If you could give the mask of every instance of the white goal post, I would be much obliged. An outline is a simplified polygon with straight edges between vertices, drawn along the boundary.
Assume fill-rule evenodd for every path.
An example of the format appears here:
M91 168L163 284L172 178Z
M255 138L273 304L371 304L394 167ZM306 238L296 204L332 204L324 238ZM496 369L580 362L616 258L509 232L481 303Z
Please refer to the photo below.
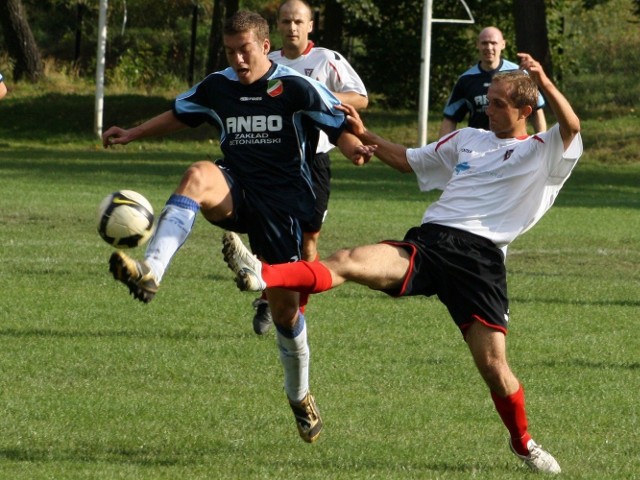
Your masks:
M432 14L433 0L424 0L423 7L422 41L421 58L421 72L420 76L421 80L420 88L419 111L419 134L418 145L421 146L427 143L428 110L429 94L430 59L431 53L431 27L433 23L449 23L474 24L475 20L469 8L464 0L460 0L468 16L466 19L436 19L432 18Z

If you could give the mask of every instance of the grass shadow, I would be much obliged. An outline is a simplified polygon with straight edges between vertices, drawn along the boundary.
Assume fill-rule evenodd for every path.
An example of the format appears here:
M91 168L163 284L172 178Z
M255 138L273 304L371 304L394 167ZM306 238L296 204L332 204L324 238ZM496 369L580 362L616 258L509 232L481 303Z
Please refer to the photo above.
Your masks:
M51 142L78 140L85 140L94 136L95 97L91 95L52 93L46 93L40 96L19 98L4 102L0 119L0 138L21 141L46 139ZM126 94L111 96L107 95L104 100L103 125L105 129L113 125L118 125L126 128L138 124L172 108L172 101L164 97ZM219 136L211 125L204 125L198 128L185 130L172 135L173 139L206 139Z

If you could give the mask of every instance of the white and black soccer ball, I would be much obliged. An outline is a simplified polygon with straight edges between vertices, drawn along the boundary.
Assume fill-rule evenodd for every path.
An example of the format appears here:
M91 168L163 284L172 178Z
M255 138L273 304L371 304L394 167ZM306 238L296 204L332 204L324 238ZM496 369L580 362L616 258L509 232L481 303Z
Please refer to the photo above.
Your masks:
M133 248L144 244L152 234L154 222L154 213L151 204L143 195L131 190L121 190L110 194L103 199L98 207L97 218L97 229L100 236L109 244L119 249Z

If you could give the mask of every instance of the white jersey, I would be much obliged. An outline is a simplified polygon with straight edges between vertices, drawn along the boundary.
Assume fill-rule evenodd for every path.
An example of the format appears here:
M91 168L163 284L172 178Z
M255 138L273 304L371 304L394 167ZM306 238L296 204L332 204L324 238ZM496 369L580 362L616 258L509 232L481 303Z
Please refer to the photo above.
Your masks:
M330 91L339 93L346 92L354 92L367 96L366 88L357 73L345 58L337 52L324 48L314 46L313 42L309 42L308 46L301 56L294 59L287 58L280 49L269 54L269 59L277 63L286 65L304 75L312 78L324 84ZM333 148L324 132L320 132L317 150L318 153L325 153Z
M435 223L463 230L489 239L506 252L506 248L517 236L531 228L552 205L557 195L582 153L582 141L579 133L565 152L557 123L549 131L519 138L499 139L493 132L471 128L463 128L438 141L419 148L407 150L407 160L415 173L421 190L443 189L443 193L439 199L428 207L423 216L422 223Z

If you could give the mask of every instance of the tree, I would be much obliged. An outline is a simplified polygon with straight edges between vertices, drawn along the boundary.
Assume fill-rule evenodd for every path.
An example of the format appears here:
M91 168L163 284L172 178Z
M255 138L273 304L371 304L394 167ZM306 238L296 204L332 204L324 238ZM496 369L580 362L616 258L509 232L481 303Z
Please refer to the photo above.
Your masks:
M43 74L43 65L39 49L36 43L28 22L26 14L23 6L21 0L0 0L0 21L4 35L5 41L9 55L15 60L13 71L13 80L18 81L25 77L32 82L39 80Z
M212 14L212 19L209 40L209 46L206 67L208 72L218 71L226 67L226 60L223 51L222 33L223 29L224 21L239 10L239 0L214 0L214 4Z
M337 0L326 0L325 4L324 13L323 33L321 38L322 46L331 49L339 51L343 51L343 30L344 14L342 6Z
M513 12L516 35L516 44L519 51L529 53L534 58L540 62L549 77L553 77L552 62L548 36L546 11L545 8L545 0L514 0L513 5Z

